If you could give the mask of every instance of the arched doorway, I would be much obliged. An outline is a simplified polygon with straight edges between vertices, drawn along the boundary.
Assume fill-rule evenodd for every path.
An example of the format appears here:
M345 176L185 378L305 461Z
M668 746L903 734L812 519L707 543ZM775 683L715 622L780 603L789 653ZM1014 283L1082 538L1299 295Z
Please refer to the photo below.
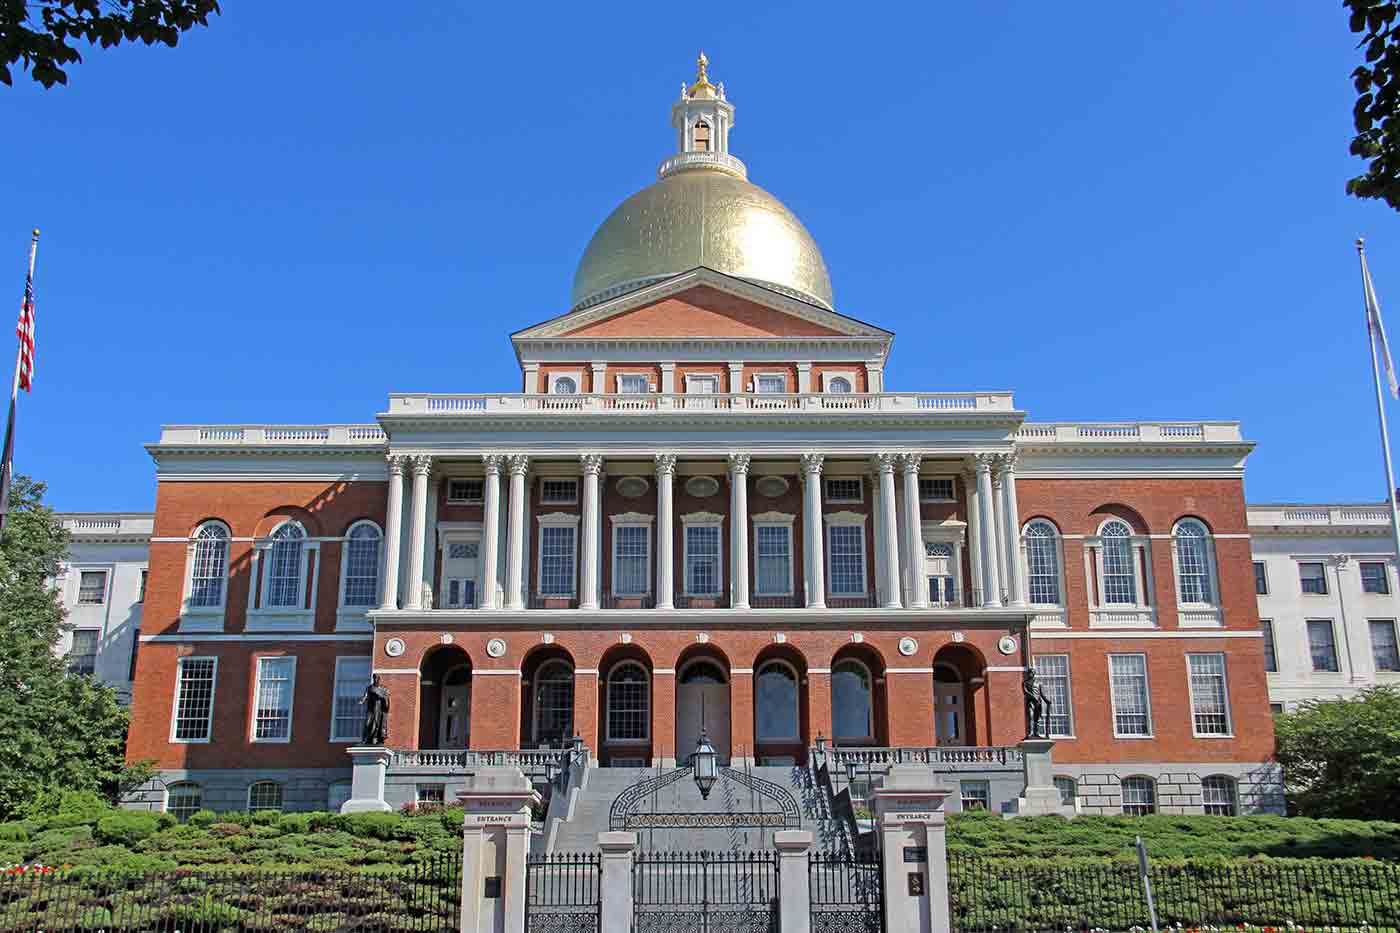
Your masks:
M602 766L623 767L648 767L652 757L652 678L650 658L634 645L615 647L605 655L599 666L599 758Z
M836 746L883 746L888 744L888 720L883 660L877 651L864 644L853 644L840 649L833 659L831 670L831 739Z
M939 649L933 658L933 736L935 744L950 746L978 746L979 727L976 704L979 696L985 696L985 661L980 653L967 644L948 644Z
M420 669L420 747L435 749L464 749L470 747L472 665L469 656L457 645L445 645L430 652L425 656Z
M523 744L528 747L545 748L562 748L574 737L575 675L573 661L568 652L556 646L543 646L531 653L522 666L522 715L521 732Z
M727 764L731 757L730 680L727 667L720 658L702 654L680 665L677 672L675 733L677 765L683 765L695 750L703 727L721 762Z
M754 667L754 725L755 757L760 765L787 765L800 763L805 760L805 751L808 740L806 664L800 655L783 646L771 648L760 655Z

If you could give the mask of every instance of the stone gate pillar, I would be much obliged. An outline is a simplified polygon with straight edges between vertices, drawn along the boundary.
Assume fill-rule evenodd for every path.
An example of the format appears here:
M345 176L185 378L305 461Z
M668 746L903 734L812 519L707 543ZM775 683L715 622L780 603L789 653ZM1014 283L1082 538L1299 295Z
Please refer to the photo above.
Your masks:
M809 853L814 841L813 832L805 830L785 830L774 833L774 846L778 850L780 919L779 933L809 933L811 926L811 906Z
M465 809L462 870L461 929L464 933L523 933L525 922L526 863L529 850L531 807L538 804L541 798L519 768L511 767L483 767L468 775L466 788L457 795Z
M916 933L950 933L950 917L944 800L953 791L939 785L937 779L926 766L896 765L891 768L883 786L875 791L875 806L883 864L884 930Z
M611 831L598 834L598 844L601 854L600 898L600 933L632 933L634 904L633 885L633 864L637 838L636 832Z

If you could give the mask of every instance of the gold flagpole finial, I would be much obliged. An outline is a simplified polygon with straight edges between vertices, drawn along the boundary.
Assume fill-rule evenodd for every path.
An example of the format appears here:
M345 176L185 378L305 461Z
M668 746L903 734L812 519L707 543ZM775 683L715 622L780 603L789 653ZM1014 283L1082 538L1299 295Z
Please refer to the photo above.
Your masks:
M1358 251L1363 251L1364 247L1365 241L1363 237L1358 237L1355 242L1355 245Z
M32 229L32 234L33 238L37 239L40 235L40 231L37 227Z

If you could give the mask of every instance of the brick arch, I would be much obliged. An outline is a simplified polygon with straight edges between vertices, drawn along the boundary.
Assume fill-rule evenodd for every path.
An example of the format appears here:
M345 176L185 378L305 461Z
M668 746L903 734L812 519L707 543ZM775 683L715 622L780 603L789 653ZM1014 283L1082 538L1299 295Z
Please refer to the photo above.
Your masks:
M520 732L522 747L539 743L535 732L536 702L538 694L536 675L553 661L567 664L571 672L577 669L573 654L565 647L557 643L546 644L542 642L530 648L521 661L521 694L520 709L521 713ZM577 684L575 678L572 699L577 711ZM576 717L566 739L578 732Z
M596 704L597 716L598 758L603 765L610 765L617 759L639 759L649 763L658 739L655 728L658 701L655 668L650 653L640 645L633 643L619 643L608 648L601 657L598 666ZM608 685L610 676L617 667L628 663L638 664L646 672L648 737L642 741L618 740L610 738L609 726Z
M1097 534L1099 525L1111 518L1120 518L1129 524L1135 535L1145 535L1151 533L1151 528L1141 513L1131 507L1121 503L1106 503L1098 506L1089 513L1089 527L1085 529L1085 533Z
M302 507L286 505L277 507L268 511L255 525L254 537L265 537L270 535L279 525L288 520L294 520L300 523L309 537L318 537L324 534L320 521L314 514Z
M963 687L964 732L963 745L984 745L990 743L990 698L986 682L987 658L975 645L963 642L943 644L933 655L932 664L935 670L929 681L929 689L936 694L935 685L939 677L939 666L945 666L954 670ZM935 722L931 742L937 742L937 730ZM935 703L934 709L935 719L939 713Z
M887 746L889 742L889 706L886 679L886 666L883 655L876 647L867 643L851 643L840 648L832 657L833 682L831 700L831 720L833 724L832 742L837 742L841 737L835 735L836 711L836 683L834 679L836 667L844 661L856 661L866 668L870 677L871 729L870 743L879 746Z
M425 649L419 659L419 747L428 749L440 747L439 736L439 722L442 710L442 689L444 679L465 664L469 684L474 663L468 652L458 644L432 644Z
M811 741L811 693L808 663L804 653L790 643L775 643L766 646L757 653L753 665L753 694L752 715L755 756L762 759L785 758L790 757L798 763L805 761L806 750ZM764 738L760 726L760 718L762 702L760 676L765 666L774 661L785 663L795 672L797 680L797 735L795 740L776 740Z

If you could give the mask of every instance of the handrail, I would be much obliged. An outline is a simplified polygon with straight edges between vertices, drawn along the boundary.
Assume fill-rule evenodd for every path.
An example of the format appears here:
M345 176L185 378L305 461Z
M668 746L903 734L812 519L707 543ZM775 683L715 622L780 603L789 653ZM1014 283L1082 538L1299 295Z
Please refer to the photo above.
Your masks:
M1023 754L1019 746L932 746L928 747L830 747L825 753L833 767L845 768L848 763L867 766L905 764L994 766L1019 767L1023 761Z

